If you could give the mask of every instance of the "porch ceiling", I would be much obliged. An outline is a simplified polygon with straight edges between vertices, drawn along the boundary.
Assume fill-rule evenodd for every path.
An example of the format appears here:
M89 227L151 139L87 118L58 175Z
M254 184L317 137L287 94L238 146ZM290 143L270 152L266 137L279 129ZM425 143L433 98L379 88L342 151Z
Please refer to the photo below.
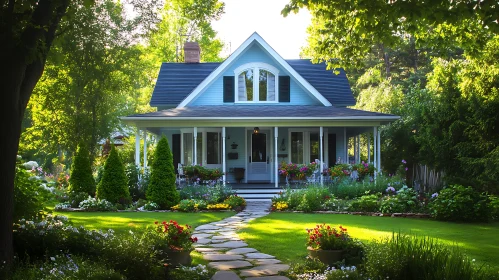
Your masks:
M140 127L190 127L194 126L215 127L229 127L252 126L256 125L265 126L311 127L316 126L377 126L390 123L400 118L398 116L339 107L310 106L270 105L228 105L226 106L196 106L170 109L144 114L139 114L123 117L122 120L127 124L134 125Z

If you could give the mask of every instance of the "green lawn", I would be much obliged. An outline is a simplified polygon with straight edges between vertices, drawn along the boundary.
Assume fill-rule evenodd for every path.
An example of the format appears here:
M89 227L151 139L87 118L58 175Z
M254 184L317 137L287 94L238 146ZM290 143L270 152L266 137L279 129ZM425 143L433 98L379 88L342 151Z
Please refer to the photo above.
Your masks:
M57 214L66 215L75 226L83 225L88 229L112 229L119 234L131 230L136 230L151 225L156 221L165 221L174 220L183 225L187 224L194 227L211 222L220 220L235 214L234 212L212 212L190 213L168 212L56 212Z
M480 263L486 263L499 268L499 223L481 224L462 224L405 218L377 217L330 214L273 213L267 216L250 222L249 226L241 230L240 236L252 247L272 255L285 262L296 262L304 259L307 254L305 242L307 237L305 229L314 227L319 223L324 223L336 226L342 225L347 228L351 236L366 241L385 236L390 236L394 231L412 235L434 237L447 244L458 244L466 254Z

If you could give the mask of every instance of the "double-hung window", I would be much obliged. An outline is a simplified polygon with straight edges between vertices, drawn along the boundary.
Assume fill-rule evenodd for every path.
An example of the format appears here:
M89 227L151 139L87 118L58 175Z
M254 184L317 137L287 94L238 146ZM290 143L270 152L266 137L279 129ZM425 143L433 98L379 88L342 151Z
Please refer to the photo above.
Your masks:
M209 167L217 167L222 164L222 142L221 131L218 129L198 129L195 148L196 148L196 163L199 165L205 165ZM190 165L194 164L194 139L192 129L186 129L182 131L182 163L186 165Z
M271 103L278 102L278 95L276 94L278 91L278 76L279 72L277 68L265 63L247 63L235 69L235 101L239 103Z

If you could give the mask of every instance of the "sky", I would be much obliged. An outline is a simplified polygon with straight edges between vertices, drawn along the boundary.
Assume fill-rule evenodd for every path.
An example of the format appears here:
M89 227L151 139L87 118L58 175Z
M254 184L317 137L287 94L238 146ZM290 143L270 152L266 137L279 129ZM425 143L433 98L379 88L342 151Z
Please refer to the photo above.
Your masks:
M218 32L218 36L226 45L226 49L222 56L227 56L238 48L255 31L278 53L285 59L299 58L300 48L306 45L306 30L310 23L311 17L310 13L304 8L297 14L292 13L285 18L281 15L281 11L290 0L253 0L249 1L233 0L222 0L225 4L225 11L220 20L212 23L213 28Z

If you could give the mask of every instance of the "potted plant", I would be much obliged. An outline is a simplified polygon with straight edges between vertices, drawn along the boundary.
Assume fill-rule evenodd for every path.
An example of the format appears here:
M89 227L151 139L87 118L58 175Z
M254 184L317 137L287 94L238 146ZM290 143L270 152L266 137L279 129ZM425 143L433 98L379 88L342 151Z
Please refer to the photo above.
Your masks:
M330 226L325 224L320 224L312 229L307 229L308 237L307 246L310 258L317 259L330 266L343 259L343 255L346 251L354 246L354 240L349 235L346 228L339 226L339 229Z
M186 266L191 264L192 260L190 254L193 249L193 243L197 242L197 238L192 236L192 227L186 224L185 227L179 225L176 221L171 220L168 222L164 221L160 223L156 221L154 229L152 233L156 240L155 246L159 246L160 250L166 255L164 256L169 264L175 266L182 265Z

